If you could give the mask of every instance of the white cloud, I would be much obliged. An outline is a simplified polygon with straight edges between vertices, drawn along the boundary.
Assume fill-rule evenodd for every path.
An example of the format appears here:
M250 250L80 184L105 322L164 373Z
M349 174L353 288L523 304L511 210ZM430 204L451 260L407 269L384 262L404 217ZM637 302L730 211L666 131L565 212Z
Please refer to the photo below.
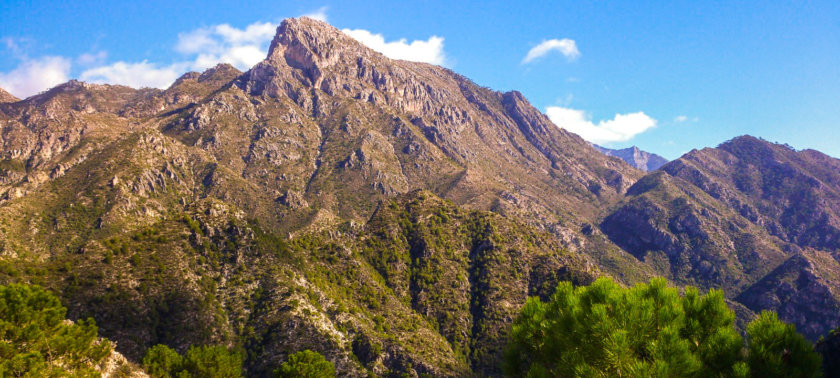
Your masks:
M421 62L439 65L444 65L446 61L444 50L444 38L436 36L432 36L427 40L414 40L409 43L405 38L394 41L386 42L383 34L375 34L363 29L341 29L344 33L370 48L381 53L390 58Z
M616 114L613 119L600 121L597 125L592 122L584 111L556 106L548 106L545 113L557 126L579 135L586 140L593 143L604 143L628 141L637 135L646 131L656 126L657 121L642 112L623 114Z
M25 59L14 69L7 73L0 72L0 87L12 94L20 98L25 98L68 81L71 67L71 60L63 57L55 56L47 56L36 59Z
M302 15L302 17L306 17L314 19L320 21L324 22L328 22L328 20L326 12L328 9L328 7L324 6L315 11L307 14Z
M175 50L187 56L194 56L189 69L200 71L211 67L219 63L228 63L242 70L250 69L254 65L265 59L269 43L275 35L277 24L266 22L256 22L243 29L236 28L226 24L222 24L194 30L186 33L179 34Z
M166 88L174 82L187 68L184 63L170 65L159 68L156 64L145 61L138 63L128 63L120 61L109 65L95 68L84 71L80 76L81 80L97 83L119 84L137 88L145 87Z
M544 56L550 52L555 50L559 52L569 60L573 60L580 56L580 53L574 40L564 38L560 40L557 39L545 40L536 46L529 50L527 54L523 59L521 63L524 64L529 63L536 59Z
M146 61L140 62L129 62L119 61L114 63L85 70L80 76L82 80L100 83L120 84L137 88L144 87L167 88L186 71L202 71L221 63L227 63L245 71L266 58L269 43L275 35L277 25L269 22L255 22L242 29L225 24L216 25L179 34L174 50L183 55L184 59L168 65L162 65Z
M76 62L84 66L98 65L102 63L106 60L108 55L106 51L100 51L96 53L85 53L79 56L76 60Z

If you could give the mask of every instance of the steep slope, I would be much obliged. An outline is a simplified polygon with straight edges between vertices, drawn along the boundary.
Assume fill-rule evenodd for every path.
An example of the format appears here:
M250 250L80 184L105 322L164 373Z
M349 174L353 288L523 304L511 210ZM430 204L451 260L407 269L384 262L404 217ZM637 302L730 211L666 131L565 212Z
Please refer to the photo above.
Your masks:
M635 146L617 150L603 147L597 145L593 145L594 148L605 155L617 157L623 160L632 166L647 172L655 170L668 163L668 160L656 154L644 151Z
M796 324L800 333L813 340L817 339L829 330L840 326L840 264L825 252L805 251L791 257L769 274L739 295L736 299L754 311L769 309L777 312L779 316Z
M831 288L836 280L837 262L840 192L840 161L814 151L796 151L788 147L745 136L723 143L719 147L693 151L641 179L628 190L625 201L602 220L601 229L614 242L643 261L660 261L659 273L670 274L675 281L709 287L720 286L728 289L727 295L755 311L774 309L785 320L796 324L800 332L814 339L840 322L835 307L840 301L840 294Z
M7 103L20 101L21 100L12 95L6 91L4 89L0 88L0 103Z
M579 137L559 129L515 92L503 94L487 90L448 70L426 64L391 60L365 47L329 25L303 18L284 21L271 45L268 58L238 79L233 87L228 87L167 124L166 131L187 144L201 145L248 178L291 198L300 197L309 205L283 212L295 218L318 207L344 218L365 219L381 198L423 187L459 204L528 216L536 225L572 236L583 221L594 221L602 205L611 203L641 174L628 166L600 155ZM558 216L570 221L568 225L558 224ZM344 182L340 188L331 183Z
M671 175L684 178L713 197L735 209L752 222L764 228L773 235L802 247L811 247L832 251L840 248L840 161L813 150L796 151L785 145L773 144L753 137L743 136L722 144L717 148L694 151L662 168Z
M672 177L663 172L655 172L643 178L627 191L627 200L601 222L601 229L614 242L639 259L653 265L658 272L680 283L707 288L723 287L729 296L735 296L744 286L755 282L784 259L785 254L768 235L725 206L721 205L705 193L679 178Z

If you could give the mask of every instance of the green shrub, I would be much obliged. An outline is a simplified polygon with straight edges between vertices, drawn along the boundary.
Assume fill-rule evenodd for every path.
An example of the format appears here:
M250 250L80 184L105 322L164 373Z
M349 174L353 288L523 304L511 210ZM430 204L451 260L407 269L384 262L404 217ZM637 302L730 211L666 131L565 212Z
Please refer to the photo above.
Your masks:
M333 363L328 361L319 353L309 350L305 350L290 355L288 361L283 363L279 369L275 370L275 375L284 378L314 378L335 377L336 375Z
M143 367L150 376L157 377L242 377L242 370L243 358L241 354L221 346L191 346L183 357L168 346L159 344L149 349L143 360Z
M167 377L172 376L183 370L184 358L174 350L163 344L158 344L149 349L143 359L143 367L146 373L153 377Z

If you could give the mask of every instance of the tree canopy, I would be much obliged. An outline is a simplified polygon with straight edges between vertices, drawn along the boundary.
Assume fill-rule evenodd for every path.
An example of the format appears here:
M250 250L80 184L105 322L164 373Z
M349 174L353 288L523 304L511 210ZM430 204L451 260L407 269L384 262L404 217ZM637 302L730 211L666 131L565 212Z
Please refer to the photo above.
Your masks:
M286 378L286 377L309 378L330 378L336 376L334 365L328 361L319 353L309 350L304 350L290 355L287 362L283 363L280 368L275 371L276 376Z
M688 287L682 295L663 278L652 279L649 284L639 284L630 288L623 288L608 278L600 278L589 286L575 288L568 282L560 283L549 302L542 302L537 298L530 298L512 326L504 367L506 373L512 376L547 377L633 377L682 376L783 377L792 376L811 377L820 375L820 360L810 344L789 325L783 323L772 313L763 313L748 326L746 349L743 338L734 327L735 314L726 305L722 290L711 290L702 296L696 288Z
M99 376L97 368L111 353L111 344L106 340L97 337L98 329L93 319L81 320L75 322L65 321L66 308L62 306L58 298L39 286L13 284L6 286L0 285L0 376Z
M143 360L144 370L152 377L221 377L233 378L242 376L243 356L239 353L228 349L222 346L191 346L183 356L167 346L159 343L148 350Z

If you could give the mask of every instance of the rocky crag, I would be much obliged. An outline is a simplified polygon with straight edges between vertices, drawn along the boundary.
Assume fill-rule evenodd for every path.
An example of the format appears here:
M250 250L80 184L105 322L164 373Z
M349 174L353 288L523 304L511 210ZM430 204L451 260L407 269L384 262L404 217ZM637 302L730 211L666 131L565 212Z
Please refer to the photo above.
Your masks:
M668 160L656 154L644 151L635 146L622 149L612 149L592 144L594 148L605 155L618 157L634 167L647 172L653 171L668 163Z

